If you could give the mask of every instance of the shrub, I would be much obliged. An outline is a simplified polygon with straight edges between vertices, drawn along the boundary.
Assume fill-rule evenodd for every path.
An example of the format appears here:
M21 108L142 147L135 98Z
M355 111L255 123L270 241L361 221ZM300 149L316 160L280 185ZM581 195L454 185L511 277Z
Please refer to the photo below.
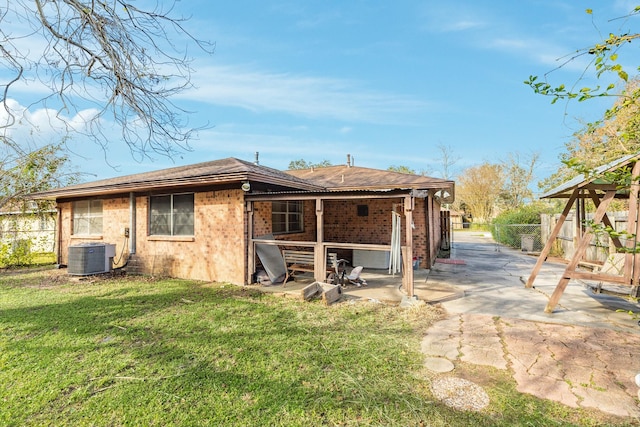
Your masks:
M521 243L521 236L525 234L529 234L533 235L534 242L536 242L539 247L541 239L541 231L539 227L527 227L527 225L537 225L541 223L540 214L551 212L551 208L546 205L538 203L526 205L520 208L506 211L497 216L492 224L491 230L494 240L500 243L516 248L520 247Z

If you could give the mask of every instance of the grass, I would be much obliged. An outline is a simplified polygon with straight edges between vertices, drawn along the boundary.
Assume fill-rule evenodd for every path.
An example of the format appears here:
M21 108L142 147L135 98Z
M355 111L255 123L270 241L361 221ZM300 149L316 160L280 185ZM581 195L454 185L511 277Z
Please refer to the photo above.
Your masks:
M491 397L491 405L482 412L458 412L434 401L428 385L432 375L423 369L419 343L427 327L440 315L435 308L425 305L411 310L365 302L341 303L326 307L320 302L303 302L231 285L137 277L72 279L56 270L40 271L10 271L0 277L0 426L256 426L461 426L624 425L624 420L603 417L600 413L573 409L516 392L513 380L503 372L490 372L461 364L456 373L481 382Z
M2 260L0 260L0 268L6 268L4 269L31 267L36 267L48 265L53 265L56 261L56 257L55 253L51 252L38 252L26 255L25 259L21 260L23 265L18 267L18 266L8 264L4 264Z

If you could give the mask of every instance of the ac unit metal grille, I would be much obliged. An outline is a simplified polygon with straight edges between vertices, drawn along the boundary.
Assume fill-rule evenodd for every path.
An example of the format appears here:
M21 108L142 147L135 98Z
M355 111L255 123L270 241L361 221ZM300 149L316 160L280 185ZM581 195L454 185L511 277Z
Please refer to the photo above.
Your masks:
M105 244L83 244L69 247L68 269L67 267L68 274L75 275L87 275L107 272L105 260L105 252L106 248Z

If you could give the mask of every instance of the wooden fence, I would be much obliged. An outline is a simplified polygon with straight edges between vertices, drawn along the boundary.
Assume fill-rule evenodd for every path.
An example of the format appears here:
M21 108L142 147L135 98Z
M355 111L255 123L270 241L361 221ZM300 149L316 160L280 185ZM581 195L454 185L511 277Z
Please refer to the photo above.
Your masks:
M586 224L577 224L575 220L575 216L572 212L567 217L555 242L552 250L552 254L559 255L566 259L571 259L574 253L577 239L584 228ZM588 248L584 258L585 260L605 262L610 255L614 252L614 247L608 235L603 232L595 233ZM543 243L547 241L551 232L558 221L560 214L551 215L545 214L541 216L541 238ZM627 226L627 212L616 212L607 214L613 226L616 231L625 231ZM593 218L593 214L586 214L587 220ZM620 237L621 243L625 243L624 239Z

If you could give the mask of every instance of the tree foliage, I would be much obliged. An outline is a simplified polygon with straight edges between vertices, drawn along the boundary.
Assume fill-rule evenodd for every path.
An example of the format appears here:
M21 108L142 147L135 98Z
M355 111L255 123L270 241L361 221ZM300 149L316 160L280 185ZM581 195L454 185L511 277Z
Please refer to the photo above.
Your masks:
M458 178L456 186L456 200L458 205L464 205L464 209L467 214L471 214L475 223L488 223L493 218L494 212L498 206L498 202L502 193L505 180L504 172L501 165L486 162L478 166L474 166L466 169Z
M539 154L522 155L517 152L511 152L499 163L492 163L486 162L478 166L474 166L465 170L459 175L456 185L456 207L473 216L475 222L491 222L496 214L503 212L522 208L526 203L532 201L533 197L531 187L535 174Z
M636 99L631 103L624 95L617 99L614 106L621 104L625 104L624 108L619 109L615 115L596 122L587 124L579 131L574 134L572 139L565 145L566 151L561 155L562 167L555 173L540 183L541 188L548 190L572 178L583 171L575 167L579 163L583 169L594 169L628 154L640 152L640 137L638 139L640 123L640 100ZM625 93L634 92L640 85L640 81L633 79L627 85Z
M78 175L68 170L68 157L63 153L62 144L48 145L41 148L18 154L13 150L4 148L5 153L0 160L0 210L10 205L11 209L25 210L34 208L33 203L38 203L37 210L41 210L49 207L46 201L30 201L26 196L32 193L70 184L76 181Z
M128 145L133 154L145 156L152 152L170 155L178 148L186 148L193 131L185 119L185 112L171 101L171 97L189 87L191 71L183 42L192 41L208 52L212 52L212 45L196 40L183 27L184 19L171 17L173 3L156 2L154 8L144 9L137 2L121 0L102 1L88 0L4 0L0 6L0 62L3 70L0 76L0 100L10 119L1 125L5 142L10 142L10 130L16 121L16 112L12 110L9 100L25 84L34 84L44 91L40 103L60 115L64 113L74 115L82 111L94 111L90 117L85 116L83 126L79 127L67 121L68 131L85 133L104 147L114 136L105 127L108 120L114 121L121 129L121 137Z
M549 214L554 212L554 208L548 204L540 201L539 201L524 205L517 208L506 210L497 215L493 222L495 224L502 224L506 225L511 224L539 224L541 220L540 215L545 213Z
M407 166L401 165L392 165L387 168L388 171L409 174L416 174L415 170Z
M559 169L557 173L540 183L541 188L548 190L578 174L575 170L566 166L572 159L588 167L593 168L619 158L623 155L640 151L640 117L639 113L640 99L640 86L634 78L640 68L631 62L636 69L630 72L622 59L625 47L640 38L640 33L633 31L625 31L618 34L609 33L607 37L592 45L578 50L567 58L558 69L579 58L589 58L588 64L574 84L551 84L548 80L553 70L545 74L544 79L532 75L524 82L538 94L550 97L552 103L562 100L586 101L595 98L610 97L615 98L612 107L606 110L600 120L585 125L567 145L567 152L560 156L565 165ZM595 77L602 81L602 85L580 87L579 81L591 71L595 72ZM615 19L630 22L640 14L640 6L636 6L625 16ZM587 8L586 13L593 16L593 10Z
M288 168L290 170L298 170L305 169L318 168L332 166L331 162L325 159L318 163L308 162L303 159L296 160L290 161Z
M622 48L640 37L640 33L625 32L621 34L610 33L608 37L593 45L579 49L562 64L560 68L580 57L591 56L587 68L593 68L598 78L613 75L621 81L623 86L629 79L630 74L619 61L619 55ZM568 87L564 84L560 84L555 87L546 80L540 82L537 76L531 76L524 82L531 87L535 92L552 98L552 104L562 99L575 99L582 101L598 97L618 96L620 85L616 83L608 83L604 88L599 85L594 87L578 87L573 85ZM640 6L636 6L625 18L631 18L640 14ZM640 93L637 89L627 95L627 99L633 100L639 97ZM615 115L619 107L615 107L607 113ZM586 14L593 15L593 9L586 9Z

